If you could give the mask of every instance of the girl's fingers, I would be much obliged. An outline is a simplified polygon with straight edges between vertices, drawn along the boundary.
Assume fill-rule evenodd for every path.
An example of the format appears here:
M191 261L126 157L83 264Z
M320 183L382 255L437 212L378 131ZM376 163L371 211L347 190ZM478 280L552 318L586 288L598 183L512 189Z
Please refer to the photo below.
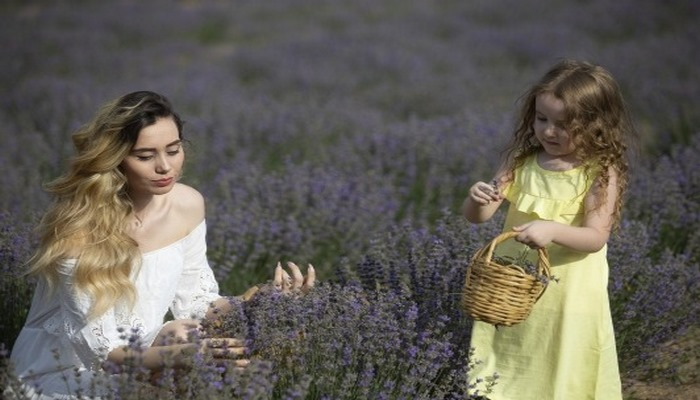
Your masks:
M476 203L481 204L486 204L489 202L488 201L485 196L479 193L481 192L477 192L473 194L472 195L471 197Z
M484 205L489 204L493 201L497 201L500 200L499 192L497 188L488 183L484 182L477 182L472 188L471 192L471 196L473 200L480 204Z

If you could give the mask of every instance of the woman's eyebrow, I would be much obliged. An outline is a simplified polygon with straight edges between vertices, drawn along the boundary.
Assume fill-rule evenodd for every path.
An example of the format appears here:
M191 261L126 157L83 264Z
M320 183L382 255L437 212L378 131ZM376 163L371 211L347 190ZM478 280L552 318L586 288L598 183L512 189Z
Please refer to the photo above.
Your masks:
M133 153L155 152L157 148L148 148L145 147L141 148L135 148L131 150L131 153ZM182 141L179 139L177 140L172 142L166 145L165 147L171 147L176 145L180 145Z

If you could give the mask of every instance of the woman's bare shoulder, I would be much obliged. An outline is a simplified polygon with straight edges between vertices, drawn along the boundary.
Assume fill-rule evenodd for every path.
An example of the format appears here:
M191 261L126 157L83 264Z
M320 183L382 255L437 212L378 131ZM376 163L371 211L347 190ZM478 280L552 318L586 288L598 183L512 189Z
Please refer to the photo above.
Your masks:
M182 221L187 221L191 228L195 227L205 218L205 201L203 195L197 190L185 184L177 183L174 187L171 193L171 201L173 206L173 210Z

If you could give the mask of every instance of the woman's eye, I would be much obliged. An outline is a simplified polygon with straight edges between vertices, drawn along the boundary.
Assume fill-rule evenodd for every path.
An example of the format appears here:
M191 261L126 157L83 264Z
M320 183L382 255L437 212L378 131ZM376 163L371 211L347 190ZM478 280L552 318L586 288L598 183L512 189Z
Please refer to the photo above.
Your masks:
M174 156L180 153L180 150L178 149L176 150L168 151L167 154L171 156Z
M137 156L137 159L140 161L148 161L153 158L152 157L152 156Z

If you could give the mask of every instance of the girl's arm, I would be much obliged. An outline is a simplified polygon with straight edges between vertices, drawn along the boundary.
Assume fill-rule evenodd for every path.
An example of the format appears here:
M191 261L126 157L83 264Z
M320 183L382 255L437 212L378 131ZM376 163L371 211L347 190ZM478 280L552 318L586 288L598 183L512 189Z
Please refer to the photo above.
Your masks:
M505 181L506 169L505 165L502 165L493 180L489 183L481 181L477 182L470 187L468 195L463 204L462 209L463 215L469 222L476 223L481 223L490 219L495 213L504 200L500 189Z
M612 225L612 217L618 194L617 185L617 173L610 168L608 185L602 189L595 181L584 201L585 216L581 226L571 226L551 221L537 220L513 228L514 231L521 232L515 239L534 248L544 247L550 243L554 243L581 252L591 253L600 250L608 241ZM607 195L604 203L597 207L597 198L606 190Z

